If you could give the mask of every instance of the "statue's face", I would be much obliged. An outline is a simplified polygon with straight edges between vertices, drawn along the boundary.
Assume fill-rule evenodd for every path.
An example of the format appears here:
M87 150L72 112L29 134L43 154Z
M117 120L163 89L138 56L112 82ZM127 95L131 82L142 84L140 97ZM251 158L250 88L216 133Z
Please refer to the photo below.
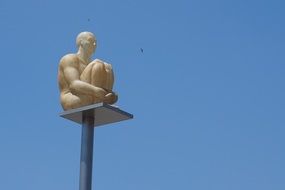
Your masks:
M90 35L87 35L89 36L85 36L87 37L83 39L82 38L81 45L85 52L91 56L95 51L96 47L96 41L94 37Z

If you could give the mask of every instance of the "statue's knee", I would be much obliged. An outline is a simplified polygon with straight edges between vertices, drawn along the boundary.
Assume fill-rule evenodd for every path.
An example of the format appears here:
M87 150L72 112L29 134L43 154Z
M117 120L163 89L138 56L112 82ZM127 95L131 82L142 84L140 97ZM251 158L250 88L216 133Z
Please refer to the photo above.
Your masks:
M104 70L104 63L98 62L97 62L93 65L92 70L93 74L94 72L98 73L102 73Z

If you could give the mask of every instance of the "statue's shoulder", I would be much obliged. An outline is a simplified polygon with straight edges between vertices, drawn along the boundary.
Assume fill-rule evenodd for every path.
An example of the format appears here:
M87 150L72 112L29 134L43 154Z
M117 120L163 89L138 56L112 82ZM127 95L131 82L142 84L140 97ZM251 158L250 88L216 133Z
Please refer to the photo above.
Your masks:
M70 66L77 66L79 61L79 59L76 54L66 54L68 55L63 56L60 61L60 63L59 63L61 67Z

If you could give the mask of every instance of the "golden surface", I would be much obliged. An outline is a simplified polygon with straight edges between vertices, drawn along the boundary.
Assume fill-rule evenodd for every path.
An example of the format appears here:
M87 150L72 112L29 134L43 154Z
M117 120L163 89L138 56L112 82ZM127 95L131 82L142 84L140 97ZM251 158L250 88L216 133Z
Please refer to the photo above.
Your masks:
M62 106L64 110L72 109L96 103L103 102L110 104L114 104L118 98L117 94L112 91L114 82L114 77L113 70L111 65L101 60L97 59L91 61L91 56L95 51L97 43L94 35L90 32L82 32L77 36L76 43L78 48L78 52L74 54L68 54L62 57L59 64L58 75L58 80L60 92L60 101Z

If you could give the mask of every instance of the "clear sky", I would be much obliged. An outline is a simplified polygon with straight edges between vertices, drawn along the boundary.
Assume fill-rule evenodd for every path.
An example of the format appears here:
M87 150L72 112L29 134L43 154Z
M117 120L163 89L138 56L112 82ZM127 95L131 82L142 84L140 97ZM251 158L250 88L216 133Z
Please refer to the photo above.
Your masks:
M78 190L81 127L58 116L61 111L57 81L57 69L60 58L67 53L76 52L75 39L80 31L93 31L97 37L98 43L97 51L94 56L112 64L116 75L115 90L119 95L118 107L135 115L135 119L95 129L93 190L179 190L285 190L285 154L284 149L285 115L285 53L285 0L149 0L78 0L60 1L28 0L22 1L0 0L0 36L1 46L0 103L1 107L0 122L0 190Z

